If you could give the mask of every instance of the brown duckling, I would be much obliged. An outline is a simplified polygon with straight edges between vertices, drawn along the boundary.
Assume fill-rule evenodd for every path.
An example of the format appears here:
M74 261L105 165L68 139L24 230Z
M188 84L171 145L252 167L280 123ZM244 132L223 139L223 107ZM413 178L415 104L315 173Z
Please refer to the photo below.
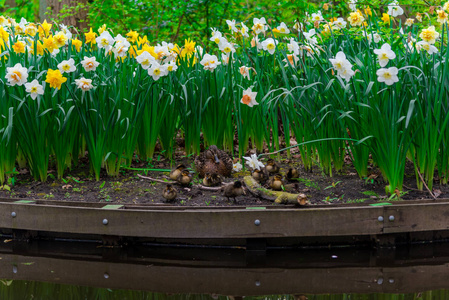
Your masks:
M203 185L206 186L210 187L222 185L221 184L223 180L223 179L221 175L217 174L206 173L203 179Z
M223 188L223 194L228 200L229 202L229 198L233 198L234 202L236 202L236 198L244 193L241 181L236 181L233 183L231 183L227 185Z
M299 173L297 169L295 168L289 168L288 173L287 171L286 177L288 180L292 180L300 178L299 177Z
M263 171L265 170L259 170L255 169L251 174L254 179L258 182L261 183L265 182L268 178L267 174Z
M230 156L224 151L219 149L214 145L212 145L204 152L199 155L195 160L195 167L198 174L200 178L204 177L206 173L217 174L226 177L230 176L233 169L233 162Z
M170 179L176 181L178 177L184 169L186 169L185 165L181 164L176 167L176 168L171 171L169 175Z
M187 186L191 183L193 176L190 172L190 171L186 169L180 172L182 173L178 176L177 181L178 182L182 185L185 186Z
M275 160L271 159L270 158L267 162L266 167L265 167L268 173L273 174L275 174L279 172L280 168L278 164Z
M283 185L282 176L281 174L275 174L267 183L270 188L274 190L279 191L283 189Z
M163 189L162 195L167 201L171 201L175 199L176 199L177 195L177 191L176 190L171 184L167 184L167 185L164 190Z

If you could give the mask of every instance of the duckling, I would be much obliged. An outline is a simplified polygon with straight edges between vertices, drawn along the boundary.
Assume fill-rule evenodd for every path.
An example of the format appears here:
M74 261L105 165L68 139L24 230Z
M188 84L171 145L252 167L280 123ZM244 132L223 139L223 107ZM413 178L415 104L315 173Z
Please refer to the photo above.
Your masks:
M206 173L217 174L226 177L230 176L233 169L233 162L230 156L224 151L218 149L215 145L211 145L209 149L199 155L195 160L195 167L198 174L200 178L203 178Z
M171 171L169 175L170 179L176 181L178 177L185 168L186 170L186 167L182 164L181 164L176 167L176 168Z
M186 170L182 170L177 179L177 180L180 184L184 186L188 186L191 183L193 176L190 172L189 170L185 169Z
M221 175L217 174L206 173L204 178L203 179L203 185L210 187L214 186L218 186L221 185L223 179Z
M271 159L270 158L267 162L266 169L270 174L275 174L279 172L280 168L278 164L275 160Z
M228 200L229 202L229 198L233 198L234 202L236 202L236 198L244 193L242 185L242 182L237 180L233 183L231 183L227 185L223 188L223 194Z
M177 191L176 190L171 184L167 184L167 185L164 190L163 189L162 195L167 201L171 201L175 199L176 199L177 195Z
M263 170L259 170L255 169L251 174L254 179L258 182L260 183L266 181L268 177L267 174Z
M267 183L270 188L277 191L282 190L283 185L282 176L281 174L275 174Z
M298 179L299 177L299 173L297 169L295 168L289 168L289 169L286 175L287 179L290 180Z

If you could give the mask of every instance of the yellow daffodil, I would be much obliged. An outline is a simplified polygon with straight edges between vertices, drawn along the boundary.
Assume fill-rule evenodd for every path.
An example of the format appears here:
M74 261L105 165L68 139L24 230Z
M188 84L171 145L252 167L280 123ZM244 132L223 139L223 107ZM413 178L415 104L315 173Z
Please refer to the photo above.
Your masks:
M384 13L383 14L381 20L386 24L390 24L390 16L388 14Z
M139 37L138 36L137 42L138 46L142 46L143 44L147 44L149 42L146 35L143 38Z
M128 51L128 52L130 56L131 57L133 58L137 56L137 47L135 46L131 46Z
M144 44L142 48L142 49L137 51L137 55L141 55L142 53L146 51L147 52L155 58L157 59L158 57L157 53L155 51L153 46L149 46L148 44Z
M61 32L53 36L54 41L57 47L59 48L64 46L68 40L67 36L63 33Z
M46 22L48 21L44 20L44 22L38 25L38 29L39 35L41 38L48 36L50 32L52 26L53 25Z
M197 44L189 39L187 40L185 40L185 44L181 52L181 57L189 56L193 54L195 51L195 44Z
M49 38L44 38L44 40L43 44L44 48L48 50L51 54L55 49L59 49L58 48L52 36L47 37Z
M6 30L5 31L1 25L0 28L0 39L6 42L7 41L9 40L9 34Z
M89 31L90 32L84 33L85 37L85 44L90 43L91 46L95 44L96 44L96 33L93 32L91 27Z
M447 23L448 18L448 14L444 11L446 10L437 10L437 22L441 24Z
M25 43L21 41L17 41L12 47L15 53L25 53L25 48L26 44Z
M62 83L66 82L67 80L67 78L63 77L60 71L59 70L55 70L49 69L48 68L47 75L45 82L49 83L51 88L55 88L59 90L61 87Z
M323 9L327 11L328 9L329 11L329 3L324 3L323 5Z
M81 51L82 41L81 41L78 39L72 39L71 41L73 46L74 46L77 52L80 52Z
M372 17L370 16L372 16L372 12L370 8L371 7L367 7L364 9L365 15Z
M430 26L429 28L425 29L424 28L419 36L419 37L426 42L427 42L430 44L434 44L439 35L438 31L437 33L434 26Z
M418 13L416 15L416 19L420 22L422 22L422 14Z
M44 47L41 41L36 41L34 45L29 49L31 50L29 50L31 54L34 54L35 47L37 52L36 54L42 56L44 53Z
M101 34L105 31L106 31L106 24L104 24L98 29L98 33Z
M139 35L140 34L135 31L131 31L133 30L129 31L126 35L128 37L127 40L132 43L136 42Z
M38 31L36 27L33 23L32 23L28 24L28 25L25 30L25 34L33 37L37 34Z
M365 20L363 16L360 12L361 11L357 11L355 12L351 12L350 15L347 20L349 21L351 26L361 26Z

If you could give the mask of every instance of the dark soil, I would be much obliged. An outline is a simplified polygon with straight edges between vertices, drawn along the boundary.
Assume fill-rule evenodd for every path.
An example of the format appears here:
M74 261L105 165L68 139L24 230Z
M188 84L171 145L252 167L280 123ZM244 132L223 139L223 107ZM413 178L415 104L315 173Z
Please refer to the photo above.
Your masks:
M89 173L88 161L84 161L80 166L73 170L62 180L55 180L53 174L49 176L48 181L44 183L34 181L27 169L20 170L8 184L10 191L6 189L0 190L0 197L7 198L19 198L113 203L139 203L158 204L167 203L161 194L166 184L151 181L139 178L138 174L160 179L168 178L168 172L149 172L130 170L123 170L119 176L115 178L104 175L98 182ZM288 184L288 190L293 193L303 193L307 195L310 204L365 203L384 202L388 199L385 193L385 183L377 170L373 169L368 179L360 179L350 164L347 165L345 171L332 177L324 175L317 166L310 172L305 172L300 163L299 155L294 155L291 159L284 158L280 160L281 169L280 173L285 174L290 167L298 167L300 171L300 179ZM175 205L196 206L227 206L276 205L272 202L254 197L247 191L245 196L238 197L236 202L223 196L221 192L200 190L197 186L201 180L194 175L193 186L185 188L177 185L178 197L169 204ZM403 200L412 200L431 199L431 194L425 189L419 192L416 188L416 180L412 164L408 165L404 182L404 193L399 197ZM193 158L179 158L171 162L157 155L151 164L144 162L134 162L132 168L145 168L170 169L181 162L194 170ZM449 198L449 186L435 182L433 191L440 198ZM249 170L235 173L232 178L226 178L225 182L232 182L249 174Z

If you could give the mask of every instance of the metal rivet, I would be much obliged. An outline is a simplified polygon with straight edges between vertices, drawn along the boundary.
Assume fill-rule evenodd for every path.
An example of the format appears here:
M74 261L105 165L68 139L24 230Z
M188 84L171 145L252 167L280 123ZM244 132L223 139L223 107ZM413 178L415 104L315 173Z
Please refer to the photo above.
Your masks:
M17 266L14 265L13 268L13 273L17 273L18 271Z
M254 223L257 227L258 226L261 224L260 220L256 219Z
M11 215L14 219L17 215L16 212L12 212Z
M108 224L108 220L107 219L103 219L102 223L104 224L102 225L107 225Z
M109 274L108 273L104 273L104 278L107 279L109 278Z
M392 284L396 281L392 278L390 278L389 281L390 284Z
M255 281L255 285L258 286L262 285L261 284L260 281Z
M389 221L392 222L395 220L395 217L392 215L389 216Z
M379 222L383 222L384 220L383 216L379 216L378 219Z
M383 278L378 278L377 280L377 284L381 285L382 283L383 285Z

